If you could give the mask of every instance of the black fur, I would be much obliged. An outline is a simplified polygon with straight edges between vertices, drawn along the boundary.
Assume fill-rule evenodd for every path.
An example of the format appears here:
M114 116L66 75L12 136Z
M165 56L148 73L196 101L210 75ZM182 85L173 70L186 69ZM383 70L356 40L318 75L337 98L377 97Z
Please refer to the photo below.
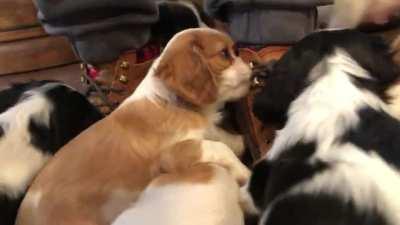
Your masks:
M331 164L318 160L310 161L310 157L316 149L315 144L299 144L284 153L276 160L271 161L263 160L254 167L249 186L249 191L256 206L263 212L263 216L267 215L267 219L259 225L285 225L289 224L304 225L352 225L356 224L361 225L388 225L390 224L384 216L375 209L369 210L361 210L355 206L352 200L346 200L333 194L328 194L320 192L310 194L304 193L288 194L289 190L297 185L309 181L325 171L330 169ZM267 209L271 210L265 215Z
M47 80L43 80L41 81L32 81L24 83L14 83L10 88L3 90L0 91L0 113L2 113L12 106L15 105L22 95L26 91L50 82L54 82L55 81Z
M306 160L314 153L316 147L314 143L309 144L299 144L293 147L290 151L286 151L278 160L270 161L266 160L262 161L256 165L253 171L249 187L249 191L257 207L264 209L269 202L273 201L278 196L286 192L290 188L299 183L305 180L310 179L317 174L323 171L328 167L324 162L310 163Z
M351 201L346 202L334 196L320 193L321 194L315 195L301 194L283 198L276 203L269 214L268 219L265 223L259 225L286 225L290 224L303 225L381 225L390 225L375 209L368 212L360 212Z
M103 117L101 113L81 94L58 82L52 81L32 81L32 82L16 84L10 88L0 92L0 109L2 113L7 111L7 109L14 106L18 106L19 102L26 97L26 92L50 83L60 84L39 93L47 99L52 106L52 110L50 113L50 121L49 126L40 123L31 117L27 129L31 136L31 144L36 147L38 151L52 155L57 152L60 148L82 131ZM24 196L24 192L14 198L10 197L8 193L0 193L0 225L13 225L14 223L18 208ZM5 137L7 130L0 126L0 139ZM2 121L4 123L13 121Z
M309 35L291 48L281 59L276 62L272 71L268 71L269 76L267 77L265 82L267 85L260 94L255 97L253 109L254 114L262 121L269 124L275 124L280 128L284 125L287 119L287 111L291 103L309 84L307 79L311 70L325 57L333 53L335 48L342 48L376 79L372 82L358 79L358 84L362 87L371 90L377 95L381 97L385 100L385 91L399 76L399 68L393 63L389 47L380 37L368 35L357 31L349 30L341 30L337 31L327 31L319 32Z
M400 169L400 138L400 122L385 112L376 110L369 107L360 110L358 114L361 119L358 125L346 133L341 141L342 142L349 142L354 144L366 151L376 151L384 160Z
M249 190L255 204L264 214L268 214L268 218L263 225L297 224L302 225L373 225L377 224L388 225L388 220L382 212L377 210L377 204L371 203L375 208L356 206L352 199L345 200L334 192L300 192L288 194L287 191L300 184L307 183L310 179L323 172L336 169L335 165L342 163L339 159L335 158L328 163L320 154L318 157L313 154L319 149L319 143L317 137L307 137L307 144L300 137L299 142L283 149L276 158L260 162L254 169L249 186ZM345 50L353 60L368 72L373 79L361 78L355 74L348 74L353 82L358 88L366 90L381 99L383 103L387 102L386 92L389 86L394 84L399 77L400 71L393 61L389 48L382 39L355 31L347 30L327 31L315 33L307 37L294 46L271 68L265 68L266 80L266 87L255 98L253 109L256 116L263 122L269 125L276 124L280 129L286 124L290 104L313 82L318 82L318 77L310 81L310 72L319 62L333 53L338 48ZM400 145L400 122L382 110L377 110L366 104L363 108L357 112L360 120L356 125L334 139L338 147L348 143L356 145L365 152L376 151L387 163L400 168L400 153L398 149ZM309 143L310 139L316 143ZM324 76L323 72L317 75Z
M24 196L22 195L17 198L12 198L4 194L0 193L0 224L3 225L14 225L18 210Z
M65 86L59 86L52 89L45 93L46 97L52 102L54 109L50 115L50 127L47 128L40 124L36 123L32 119L29 128L32 135L32 144L48 153L54 154L57 150L82 131L95 122L101 119L102 117L101 113L91 104L90 104L86 98L83 98L81 94L72 90Z

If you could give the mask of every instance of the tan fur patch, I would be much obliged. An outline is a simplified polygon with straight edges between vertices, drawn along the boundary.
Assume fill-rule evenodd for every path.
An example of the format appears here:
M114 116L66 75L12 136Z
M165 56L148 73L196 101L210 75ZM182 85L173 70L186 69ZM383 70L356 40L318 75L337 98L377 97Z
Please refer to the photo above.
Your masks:
M119 109L106 118L92 126L60 150L42 171L32 185L30 191L39 191L43 193L36 211L37 213L32 217L30 205L22 207L17 225L35 224L36 219L41 222L45 217L45 223L37 224L69 224L87 220L94 221L98 224L106 224L114 216L107 215L106 219L100 216L103 205L109 200L111 193L115 190L121 189L134 194L127 195L126 198L133 200L159 172L156 161L163 150L180 139L179 135L187 133L191 130L200 129L206 125L206 120L200 115L190 111L162 103L157 104L144 100L140 100L127 105ZM26 217L31 217L27 223ZM115 216L120 212L115 212Z

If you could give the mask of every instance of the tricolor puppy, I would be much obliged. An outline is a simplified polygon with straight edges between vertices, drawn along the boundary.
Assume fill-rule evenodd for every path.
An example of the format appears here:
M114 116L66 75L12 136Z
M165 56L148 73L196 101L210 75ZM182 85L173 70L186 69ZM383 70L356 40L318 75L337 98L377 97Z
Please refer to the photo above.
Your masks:
M226 35L214 30L197 28L184 31L178 34L169 42L161 56L157 59L136 91L111 114L88 129L60 150L36 178L22 204L17 220L17 225L64 225L77 224L81 225L134 224L244 224L239 203L239 184L245 183L251 174L229 147L221 142L206 140L204 134L214 122L216 110L226 101L234 100L245 95L250 87L250 68L235 54L233 41Z
M314 33L298 43L278 61L268 75L266 88L255 98L254 113L265 123L279 122L280 128L268 156L255 167L248 189L261 214L260 224L265 225L275 224L320 225L332 224L353 225L391 225L400 224L400 176L398 172L400 165L400 122L392 116L387 103L386 91L399 77L399 67L394 63L388 46L379 38L366 35L355 31L344 30Z
M14 225L19 206L29 185L38 172L45 164L52 155L70 140L96 121L100 120L102 116L95 107L90 104L83 95L59 82L51 81L35 81L26 83L16 84L5 90L0 91L0 225Z

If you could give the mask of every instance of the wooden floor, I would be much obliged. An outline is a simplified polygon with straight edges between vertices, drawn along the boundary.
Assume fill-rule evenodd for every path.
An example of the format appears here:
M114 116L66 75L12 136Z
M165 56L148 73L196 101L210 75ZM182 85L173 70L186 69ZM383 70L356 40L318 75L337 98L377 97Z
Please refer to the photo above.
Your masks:
M81 83L80 79L81 75L80 64L76 63L62 66L55 67L43 70L29 72L27 73L13 74L0 76L0 90L8 87L12 83L28 81L33 80L46 80L44 79L58 80L62 81L68 85L73 87L79 91L83 92L85 90L85 86Z

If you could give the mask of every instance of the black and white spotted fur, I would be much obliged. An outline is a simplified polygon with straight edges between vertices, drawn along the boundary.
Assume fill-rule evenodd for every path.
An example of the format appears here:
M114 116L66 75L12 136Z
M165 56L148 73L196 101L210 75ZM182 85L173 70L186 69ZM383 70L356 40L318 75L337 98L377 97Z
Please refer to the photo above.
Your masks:
M16 84L10 88L0 92L0 225L13 225L17 212L19 206L30 183L34 177L50 157L65 144L89 126L103 117L101 113L92 105L87 100L84 96L69 87L58 82L50 81L34 81L28 83Z
M267 158L256 165L248 188L255 204L261 213L260 225L393 225L400 224L400 177L398 171L400 167L400 122L392 116L387 103L386 90L398 79L400 70L393 62L388 46L379 38L348 30L318 32L307 37L296 45L275 64L272 70L268 71L267 86L255 99L254 112L264 123L276 123L280 129Z

